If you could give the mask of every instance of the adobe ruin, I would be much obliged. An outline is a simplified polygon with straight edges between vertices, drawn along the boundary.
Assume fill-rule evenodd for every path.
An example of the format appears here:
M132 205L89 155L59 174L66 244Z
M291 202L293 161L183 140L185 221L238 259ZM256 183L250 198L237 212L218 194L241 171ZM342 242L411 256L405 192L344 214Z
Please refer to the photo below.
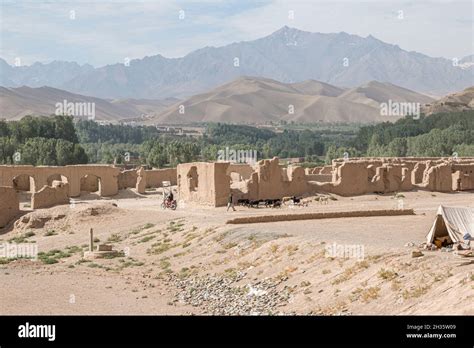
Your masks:
M0 187L0 228L4 227L20 213L19 204L19 199L17 195L16 190L12 187Z
M69 188L69 184L59 181L53 181L51 186L44 186L41 190L32 193L31 202L31 207L34 209L38 209L51 207L56 205L67 204L69 203L69 194L68 196Z
M408 191L415 189L443 192L474 190L474 158L421 158L407 157L405 158L356 158L348 160L340 159L334 160L332 164L332 181L327 183L320 183L316 182L316 186L321 190L345 196L350 196L371 193L384 193Z
M129 177L129 185L121 188L131 187L135 187L137 192L141 194L145 193L147 188L157 188L162 187L163 182L169 181L171 186L177 185L177 168L158 169L146 170L143 168L138 169L140 170L134 171L136 174L133 181L133 179ZM130 174L125 174L130 177Z
M226 205L231 192L236 199L260 200L277 199L287 196L308 196L320 193L331 193L343 196L423 190L443 192L450 192L474 190L474 158L416 158L412 157L400 158L357 158L332 160L332 165L305 169L294 165L284 166L280 164L279 158L260 160L256 165L221 162L212 163L202 162L179 164L176 168L148 170L144 168L125 170L109 165L36 166L23 165L19 166L5 165L0 166L0 227L4 226L19 213L19 199L16 191L27 191L31 193L33 209L44 208L60 204L67 204L70 197L79 197L82 191L97 192L98 196L115 196L121 189L132 188L139 194L144 194L147 188L161 187L163 182L169 181L172 186L177 185L178 199L184 202L193 202L217 207Z
M222 168L217 176L209 175L209 171L222 163L190 163L178 166L178 193L181 200L220 206L227 204L225 198L231 192L239 199L260 200L281 198L287 196L308 196L319 193L331 193L343 196L351 196L372 193L387 193L409 191L413 189L446 192L474 190L474 158L367 158L335 159L330 166L303 169L298 166L282 166L277 158L262 160L253 167L249 165L229 164L225 174ZM222 191L217 191L220 186Z
M177 167L177 176L178 194L180 200L219 207L227 204L228 197L230 192L230 187L231 179L228 170L231 163L223 162L212 163L200 162L180 164Z
M100 196L112 196L118 193L118 178L120 170L114 167L105 165L81 165L59 166L48 166L12 165L0 166L0 186L15 187L14 184L17 178L22 177L29 177L29 192L37 192L45 186L51 186L52 181L57 180L69 184L69 197L78 197L82 191L98 190ZM25 184L23 183L23 189Z
M140 181L144 188L136 191L140 193L145 193L145 188L152 187L161 187L163 181L170 181L172 186L177 184L176 168L167 169L137 170L126 170L122 171L118 168L110 165L87 165L53 166L9 165L0 165L0 228L5 226L18 215L20 202L17 192L24 191L31 195L31 209L37 209L46 208L62 204L68 204L71 197L79 197L82 192L95 192L98 196L105 197L117 195L120 189L135 188Z

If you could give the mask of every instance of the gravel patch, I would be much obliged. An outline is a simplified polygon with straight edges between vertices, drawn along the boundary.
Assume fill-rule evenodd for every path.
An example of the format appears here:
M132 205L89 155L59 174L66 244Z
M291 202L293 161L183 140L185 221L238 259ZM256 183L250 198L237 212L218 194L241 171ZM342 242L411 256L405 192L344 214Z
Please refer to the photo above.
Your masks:
M196 277L181 279L175 275L170 275L170 283L174 285L178 290L175 296L174 302L178 302L202 308L204 314L221 315L279 315L284 314L280 309L287 304L291 296L291 288L286 286L280 290L276 289L283 280L273 280L269 278L249 283L243 285L242 281L247 273L242 272L238 272L232 276L222 275L215 275L200 277Z

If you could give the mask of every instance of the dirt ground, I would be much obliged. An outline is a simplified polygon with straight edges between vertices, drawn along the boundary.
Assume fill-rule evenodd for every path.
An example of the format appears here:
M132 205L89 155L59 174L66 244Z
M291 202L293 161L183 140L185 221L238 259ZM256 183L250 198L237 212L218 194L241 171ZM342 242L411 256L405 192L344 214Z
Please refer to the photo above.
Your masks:
M0 314L223 314L227 315L280 314L350 315L371 314L474 314L474 266L452 252L424 251L422 257L412 258L411 252L424 241L440 204L448 206L474 207L474 192L449 194L425 192L408 192L398 199L391 195L368 195L349 198L337 197L325 206L313 201L308 207L285 206L280 209L236 207L237 211L179 203L177 211L161 210L160 205L162 197L159 191L137 196L133 191L122 191L119 195L108 199L101 199L91 194L82 196L71 204L31 212L26 205L24 213L15 224L0 230L0 243L35 243L40 253L38 260L18 259L3 259L0 265ZM399 208L401 198L404 208L414 208L416 215L293 221L234 225L225 223L229 219L241 216L309 212ZM123 253L114 258L85 260L82 255L88 248L90 227L94 229L96 244L107 243ZM346 254L330 254L337 246L345 248Z

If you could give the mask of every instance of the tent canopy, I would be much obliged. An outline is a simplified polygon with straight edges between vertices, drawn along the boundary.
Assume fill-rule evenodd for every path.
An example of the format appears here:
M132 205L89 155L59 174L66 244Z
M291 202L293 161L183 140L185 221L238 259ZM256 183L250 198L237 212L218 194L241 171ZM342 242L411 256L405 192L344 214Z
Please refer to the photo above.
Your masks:
M427 236L427 243L433 243L436 238L448 237L452 243L463 241L463 236L468 233L472 236L474 236L474 208L469 208L449 207L439 206L437 213L436 218Z

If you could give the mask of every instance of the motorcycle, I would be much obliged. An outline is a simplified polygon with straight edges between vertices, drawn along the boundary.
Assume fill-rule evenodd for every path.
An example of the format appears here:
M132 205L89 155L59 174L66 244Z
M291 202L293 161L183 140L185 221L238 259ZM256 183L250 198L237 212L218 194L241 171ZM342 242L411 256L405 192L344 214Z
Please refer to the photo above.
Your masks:
M177 204L176 200L174 200L170 201L167 199L162 202L161 207L163 209L170 209L175 210L177 208Z

